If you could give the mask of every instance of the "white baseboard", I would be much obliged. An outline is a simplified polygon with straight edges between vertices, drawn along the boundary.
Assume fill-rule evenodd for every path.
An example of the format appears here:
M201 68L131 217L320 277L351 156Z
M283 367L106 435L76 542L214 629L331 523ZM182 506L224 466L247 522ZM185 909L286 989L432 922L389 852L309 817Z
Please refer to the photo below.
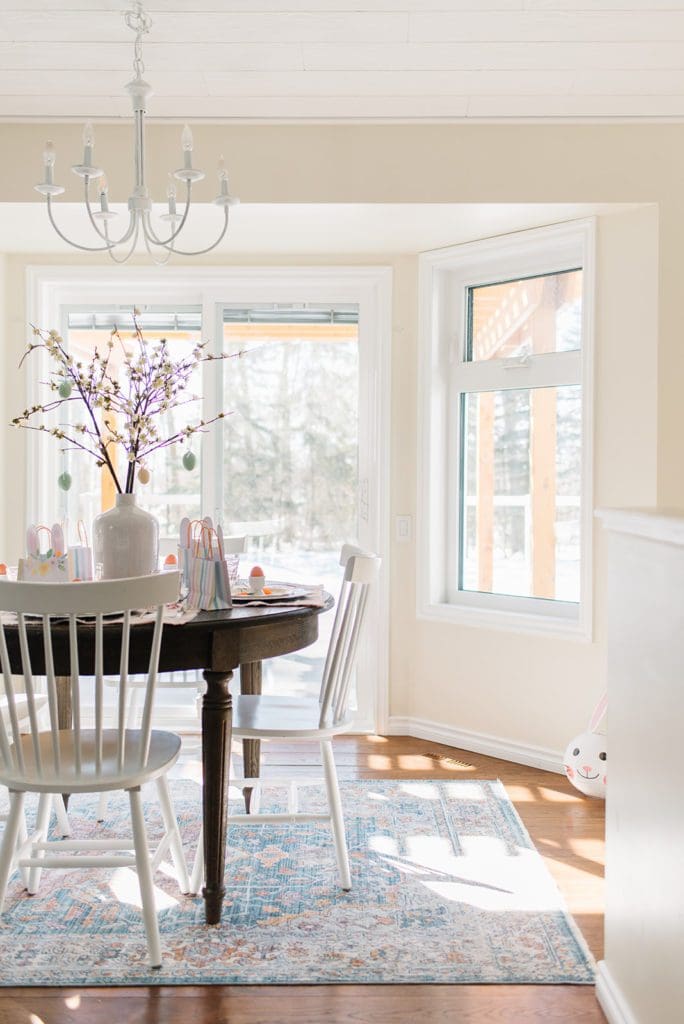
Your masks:
M596 993L597 999L607 1019L609 1024L637 1024L636 1018L627 1004L622 993L616 984L604 960L597 963L596 986Z
M500 737L458 729L425 719L406 716L389 716L387 735L407 735L520 764L526 765L553 772L563 774L563 762L562 753L546 748L528 746Z

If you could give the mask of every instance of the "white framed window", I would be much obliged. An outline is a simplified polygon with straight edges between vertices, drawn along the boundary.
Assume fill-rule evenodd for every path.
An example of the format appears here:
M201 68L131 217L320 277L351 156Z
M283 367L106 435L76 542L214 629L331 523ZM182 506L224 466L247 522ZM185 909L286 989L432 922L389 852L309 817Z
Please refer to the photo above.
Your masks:
M591 636L592 345L594 221L583 220L462 245L421 255L421 306L418 614L423 617L487 626Z

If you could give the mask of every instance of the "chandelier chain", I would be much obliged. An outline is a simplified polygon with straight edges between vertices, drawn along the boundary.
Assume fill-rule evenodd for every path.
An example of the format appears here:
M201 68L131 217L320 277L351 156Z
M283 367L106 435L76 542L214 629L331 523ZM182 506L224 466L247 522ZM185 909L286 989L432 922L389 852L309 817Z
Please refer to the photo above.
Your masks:
M152 24L152 20L148 13L144 10L142 0L136 0L135 8L124 12L124 18L126 25L136 33L136 37L134 45L134 58L133 65L136 77L139 79L144 75L145 66L142 57L142 46L143 36L151 31Z

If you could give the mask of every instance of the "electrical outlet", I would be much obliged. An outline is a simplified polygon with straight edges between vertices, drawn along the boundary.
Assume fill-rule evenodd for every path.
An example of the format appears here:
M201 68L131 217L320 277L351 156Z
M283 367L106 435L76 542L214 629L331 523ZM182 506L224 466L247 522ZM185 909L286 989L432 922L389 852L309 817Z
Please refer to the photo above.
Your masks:
M395 517L396 529L396 541L405 543L410 542L412 538L412 517L408 515L400 515Z

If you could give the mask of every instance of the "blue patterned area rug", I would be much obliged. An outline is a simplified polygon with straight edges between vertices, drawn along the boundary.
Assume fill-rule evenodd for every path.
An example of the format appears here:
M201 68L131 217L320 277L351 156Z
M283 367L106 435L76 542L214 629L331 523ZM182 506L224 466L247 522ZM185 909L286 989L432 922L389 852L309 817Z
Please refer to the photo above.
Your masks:
M7 986L94 985L404 983L593 984L593 958L499 781L355 781L342 784L354 886L349 894L339 889L330 832L323 824L232 828L226 874L227 895L221 927L204 926L202 899L180 896L167 864L156 875L164 963L160 972L149 970L135 874L129 869L44 871L39 894L31 899L22 889L18 874L12 878L0 926L0 985ZM69 806L75 836L126 835L126 799L118 796L111 800L107 824L96 823L94 797L76 796ZM173 781L176 806L190 855L198 835L199 787L191 781ZM160 819L152 790L144 794L152 834L160 835ZM307 809L322 810L322 792L314 788L302 790ZM273 790L272 806L261 810L278 808L278 790Z

